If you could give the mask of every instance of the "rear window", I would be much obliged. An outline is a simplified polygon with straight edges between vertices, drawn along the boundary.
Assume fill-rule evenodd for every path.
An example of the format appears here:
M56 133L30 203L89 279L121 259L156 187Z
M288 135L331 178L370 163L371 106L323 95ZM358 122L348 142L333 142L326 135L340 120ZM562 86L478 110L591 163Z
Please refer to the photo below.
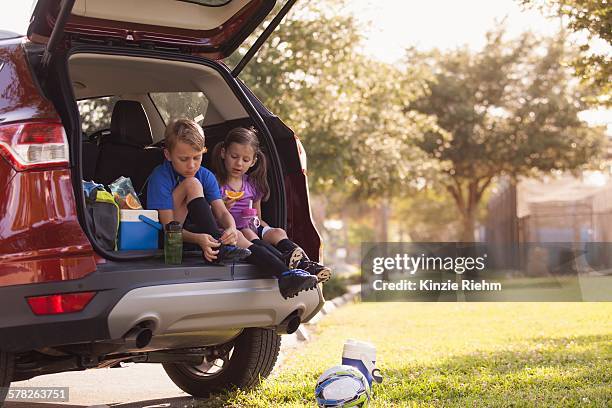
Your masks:
M88 136L89 136L98 131L110 129L111 119L113 108L115 104L119 99L117 96L110 96L108 97L104 97L77 101L78 110L80 114L82 131Z
M201 124L206 114L209 102L205 95L201 92L169 92L167 93L151 93L150 96L161 116L164 123L168 123L170 119L175 118L186 117L195 121Z

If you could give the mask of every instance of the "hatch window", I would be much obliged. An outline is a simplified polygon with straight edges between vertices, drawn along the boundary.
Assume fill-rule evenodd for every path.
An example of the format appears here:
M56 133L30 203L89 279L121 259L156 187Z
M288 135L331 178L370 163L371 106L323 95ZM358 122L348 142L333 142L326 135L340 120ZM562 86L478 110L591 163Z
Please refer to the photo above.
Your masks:
M175 118L186 117L195 121L201 124L206 114L209 102L203 92L168 92L166 93L151 93L150 96L160 114L163 121L166 125L171 118Z

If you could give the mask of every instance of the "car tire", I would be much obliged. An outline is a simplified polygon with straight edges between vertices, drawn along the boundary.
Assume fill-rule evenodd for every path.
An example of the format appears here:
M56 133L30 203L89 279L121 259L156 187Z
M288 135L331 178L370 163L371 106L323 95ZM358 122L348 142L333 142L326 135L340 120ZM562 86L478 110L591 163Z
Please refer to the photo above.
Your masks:
M235 341L233 347L229 353L224 365L215 373L200 371L202 366L195 366L183 363L163 363L163 367L172 381L182 390L195 397L208 397L212 393L221 392L236 387L243 389L248 389L258 384L260 380L267 377L275 365L279 352L281 339L275 330L259 328L246 328Z
M11 382L14 368L14 360L12 354L0 351L0 407L2 407L6 397L7 392Z

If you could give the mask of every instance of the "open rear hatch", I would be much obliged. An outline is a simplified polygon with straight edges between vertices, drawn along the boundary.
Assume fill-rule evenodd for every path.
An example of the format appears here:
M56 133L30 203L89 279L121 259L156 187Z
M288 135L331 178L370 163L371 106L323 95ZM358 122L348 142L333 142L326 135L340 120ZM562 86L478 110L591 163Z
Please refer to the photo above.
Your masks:
M78 44L92 44L98 49L116 47L145 49L150 53L158 50L181 54L200 56L216 60L226 58L241 45L275 7L276 0L38 0L28 31L28 37L34 43L45 45L45 51L37 70L44 87L48 70L46 69L55 50L59 56ZM233 73L235 77L296 2L288 0L263 31ZM96 251L108 259L122 260L147 258L150 254L134 254L123 256L114 256L96 247ZM80 184L75 182L76 194L80 193ZM73 162L77 167L81 163Z
M63 0L39 0L34 10L27 37L33 42L45 44L49 41L56 25L63 25L61 38L63 43L69 46L71 41L92 42L100 44L131 45L177 51L206 57L217 60L225 58L238 48L272 10L276 0ZM68 14L62 17L62 11Z

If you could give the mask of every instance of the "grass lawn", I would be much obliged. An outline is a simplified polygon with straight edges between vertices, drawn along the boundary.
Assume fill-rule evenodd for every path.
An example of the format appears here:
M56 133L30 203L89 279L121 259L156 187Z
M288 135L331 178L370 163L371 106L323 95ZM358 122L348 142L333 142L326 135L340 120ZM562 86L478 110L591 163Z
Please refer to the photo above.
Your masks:
M378 348L378 365L385 378L382 384L373 386L374 396L371 407L405 406L410 407L513 407L572 406L599 407L612 406L612 303L359 303L339 309L322 321L311 341L275 369L275 375L253 391L229 393L207 402L207 406L309 407L316 406L313 389L317 378L325 369L340 363L344 339L351 338L373 342Z

